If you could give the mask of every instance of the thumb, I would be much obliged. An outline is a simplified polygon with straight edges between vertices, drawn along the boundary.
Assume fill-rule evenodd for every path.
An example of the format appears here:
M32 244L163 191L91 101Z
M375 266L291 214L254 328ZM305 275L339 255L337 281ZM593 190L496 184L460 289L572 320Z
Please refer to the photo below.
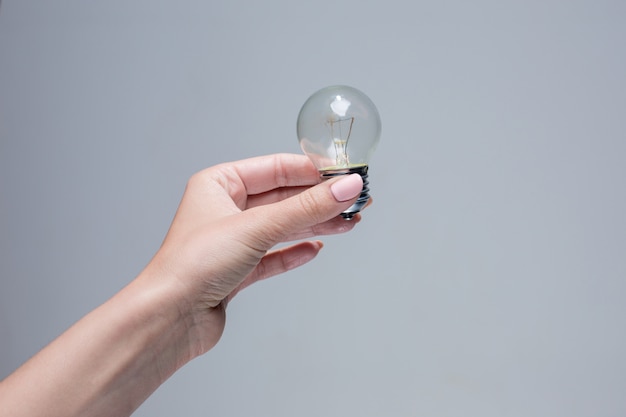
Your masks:
M337 216L352 205L363 189L363 180L359 174L351 174L336 177L323 182L285 200L243 212L251 214L255 210L256 227L248 230L255 230L257 239L262 240L267 249L284 240L287 236L296 234L302 231L329 220Z

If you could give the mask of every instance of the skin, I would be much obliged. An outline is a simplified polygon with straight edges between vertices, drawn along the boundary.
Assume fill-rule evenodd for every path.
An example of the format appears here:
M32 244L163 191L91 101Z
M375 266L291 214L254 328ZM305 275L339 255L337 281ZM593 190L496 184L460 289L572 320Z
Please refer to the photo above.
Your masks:
M360 191L360 177L339 177L320 183L319 173L305 156L278 154L218 165L195 174L189 181L174 219L161 247L143 271L121 291L83 318L0 383L0 416L128 416L173 373L192 359L209 351L219 340L224 330L227 304L239 291L258 281L301 266L314 258L324 245L316 240L305 240L271 252L278 243L349 231L359 222L360 216L349 222L337 216L355 201Z

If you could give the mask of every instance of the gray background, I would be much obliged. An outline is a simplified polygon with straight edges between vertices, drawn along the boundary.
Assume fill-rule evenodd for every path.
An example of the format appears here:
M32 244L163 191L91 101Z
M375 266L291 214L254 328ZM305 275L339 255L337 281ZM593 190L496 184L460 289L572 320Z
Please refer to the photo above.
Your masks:
M220 162L276 152L299 152L294 123L303 100L320 87L343 82L364 90L378 106L384 123L382 141L371 163L370 180L375 203L352 234L325 238L326 246L314 263L243 292L230 306L226 333L217 348L180 370L137 411L136 416L622 416L626 414L626 186L626 3L618 1L277 1L2 1L0 20L0 378L10 372L84 314L115 293L141 270L161 243L190 174Z

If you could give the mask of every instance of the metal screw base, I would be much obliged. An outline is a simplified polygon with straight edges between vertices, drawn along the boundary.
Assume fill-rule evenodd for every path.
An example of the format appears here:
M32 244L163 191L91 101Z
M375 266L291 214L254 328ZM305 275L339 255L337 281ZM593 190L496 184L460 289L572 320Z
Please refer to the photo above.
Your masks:
M321 171L321 176L326 179L342 175L357 173L363 178L363 188L360 195L355 203L340 215L346 220L352 220L355 214L361 211L362 208L366 205L370 198L369 193L368 168L367 164L362 166L342 169Z

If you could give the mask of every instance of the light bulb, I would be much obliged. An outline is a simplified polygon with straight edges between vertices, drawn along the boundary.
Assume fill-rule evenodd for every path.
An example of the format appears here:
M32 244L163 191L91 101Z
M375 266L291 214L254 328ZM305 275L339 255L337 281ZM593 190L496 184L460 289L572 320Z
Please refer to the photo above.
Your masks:
M381 122L379 114L373 102L362 92L352 87L340 85L323 88L309 97L300 110L297 122L297 133L301 148L317 168L323 178L330 178L335 176L356 173L360 174L363 179L363 190L355 203L341 214L343 218L349 220L365 206L369 199L369 183L368 178L369 160L379 141L381 132Z

